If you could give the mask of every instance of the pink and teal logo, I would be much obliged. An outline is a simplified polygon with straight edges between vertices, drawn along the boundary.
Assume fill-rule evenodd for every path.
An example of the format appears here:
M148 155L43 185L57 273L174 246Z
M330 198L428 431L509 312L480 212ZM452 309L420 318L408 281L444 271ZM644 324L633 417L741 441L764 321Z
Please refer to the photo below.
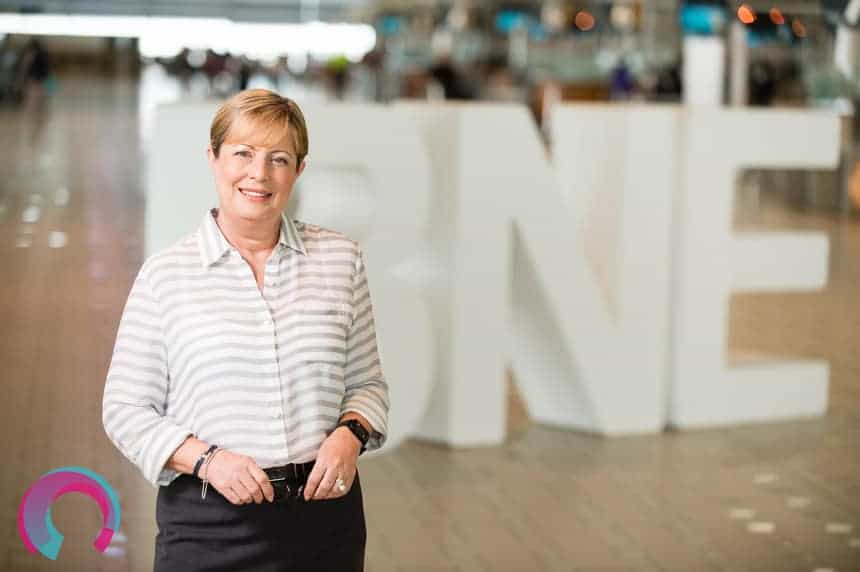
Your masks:
M73 492L83 493L96 501L100 507L103 518L103 528L92 544L99 552L104 552L111 540L114 533L119 530L120 516L120 508L116 492L104 478L94 472L82 467L69 466L59 468L44 474L27 490L19 506L18 515L18 529L24 543L28 550L33 553L39 552L49 559L56 560L63 542L63 536L54 526L51 516L51 506L56 499L65 494Z

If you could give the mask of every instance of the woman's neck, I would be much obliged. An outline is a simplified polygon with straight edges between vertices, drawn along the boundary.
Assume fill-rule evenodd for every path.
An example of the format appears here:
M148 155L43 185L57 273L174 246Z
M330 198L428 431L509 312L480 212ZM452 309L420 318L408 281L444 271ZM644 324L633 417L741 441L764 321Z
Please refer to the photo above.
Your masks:
M230 217L218 210L215 220L228 242L241 252L253 255L267 253L271 251L277 243L280 233L280 218L270 224L256 221L248 221L240 218Z

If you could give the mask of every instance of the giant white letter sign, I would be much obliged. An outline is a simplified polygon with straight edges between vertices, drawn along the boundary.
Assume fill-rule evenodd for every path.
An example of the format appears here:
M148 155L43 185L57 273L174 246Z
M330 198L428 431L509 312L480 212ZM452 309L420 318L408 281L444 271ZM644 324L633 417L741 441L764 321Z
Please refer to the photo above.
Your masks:
M835 117L807 113L644 106L567 105L554 112L552 165L525 107L512 105L435 105L405 103L394 105L305 105L311 136L310 164L289 207L301 218L340 230L362 242L370 272L383 364L392 384L391 445L411 434L455 445L498 444L505 438L505 360L512 364L532 417L541 422L609 435L660 431L667 422L684 427L822 414L825 409L828 371L826 363L800 362L727 368L725 362L727 300L731 291L819 288L826 279L827 238L797 233L731 235L731 216L735 174L741 166L809 168L833 166L837 157L838 127ZM148 173L147 252L165 246L187 231L215 199L203 152L214 104L167 106L159 110Z
M550 166L534 124L524 107L509 105L464 105L435 107L403 104L421 125L435 166L439 231L436 241L448 241L443 258L449 279L447 302L440 305L434 319L446 322L445 369L439 371L430 409L419 434L455 444L499 443L504 437L504 363L510 357L532 417L542 422L607 434L657 431L663 428L672 178L676 171L669 149L678 112L660 107L645 110L606 106L564 109L555 131L557 172ZM576 224L575 209L581 209L583 224ZM513 300L512 323L506 310Z
M828 241L825 235L793 233L748 233L732 238L731 218L736 177L742 167L822 168L835 166L838 154L838 125L836 116L818 113L707 109L695 109L689 113L684 129L684 156L678 212L673 380L670 422L679 427L686 427L760 421L823 414L827 405L828 370L827 362L801 361L726 367L728 297L732 290L779 290L820 288L826 281Z

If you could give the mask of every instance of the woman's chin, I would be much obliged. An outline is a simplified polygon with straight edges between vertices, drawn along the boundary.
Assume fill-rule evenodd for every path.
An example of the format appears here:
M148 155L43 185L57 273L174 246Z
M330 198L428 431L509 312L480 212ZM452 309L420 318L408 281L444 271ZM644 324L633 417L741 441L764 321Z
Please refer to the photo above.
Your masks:
M222 210L228 210L228 214L244 218L267 218L273 211L273 206L270 201L264 202L252 202L244 200L240 196L239 200L232 201L230 205L225 209L222 205Z

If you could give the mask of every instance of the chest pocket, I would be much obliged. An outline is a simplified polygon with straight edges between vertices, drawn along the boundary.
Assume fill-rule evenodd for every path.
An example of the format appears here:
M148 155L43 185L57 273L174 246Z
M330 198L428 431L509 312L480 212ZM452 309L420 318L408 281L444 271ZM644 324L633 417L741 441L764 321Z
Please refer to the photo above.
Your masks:
M346 331L352 323L352 314L350 306L337 300L310 300L299 302L292 309L298 320L300 320L304 325L337 328Z
M331 381L343 379L342 369L346 358L346 339L352 320L351 306L334 299L315 299L295 302L290 311L291 337L299 363L306 367L317 368L316 375L323 377L328 377Z
M348 326L352 320L352 309L346 304L342 302L334 300L307 300L299 302L293 307L293 311L300 315L304 320L317 321L321 323L335 323L341 325Z

